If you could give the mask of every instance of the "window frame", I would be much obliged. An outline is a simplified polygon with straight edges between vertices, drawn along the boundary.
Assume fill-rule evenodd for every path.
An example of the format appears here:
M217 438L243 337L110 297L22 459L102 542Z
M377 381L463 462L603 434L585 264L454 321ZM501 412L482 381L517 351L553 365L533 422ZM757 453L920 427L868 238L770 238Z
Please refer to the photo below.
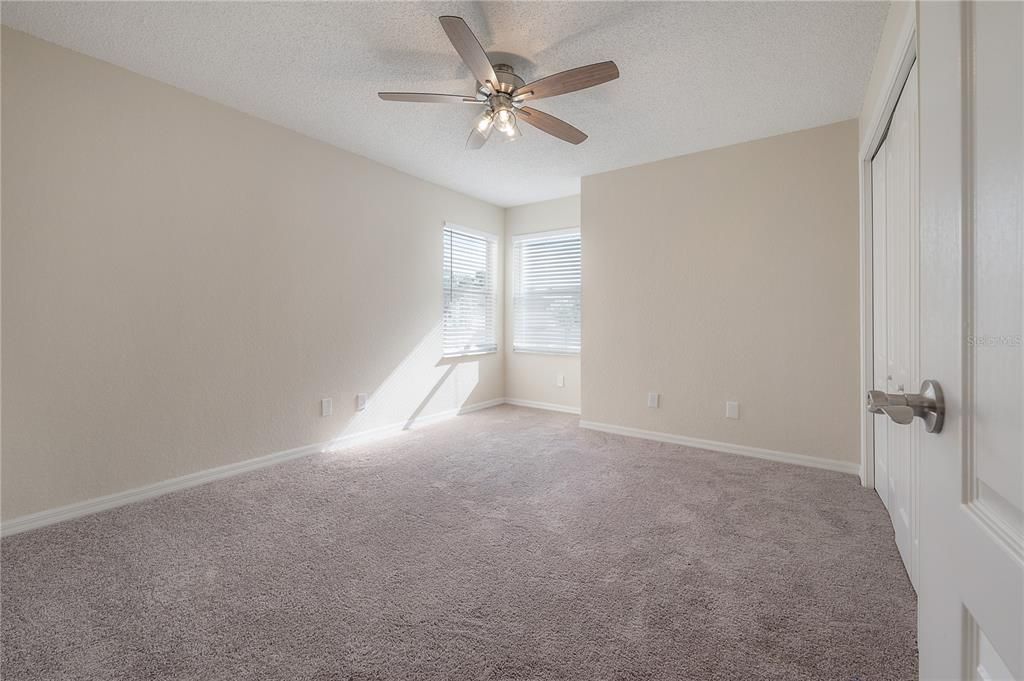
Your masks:
M440 335L442 359L455 359L463 357L479 356L498 353L501 349L499 328L500 324L498 302L499 291L498 280L500 273L500 241L498 235L483 230L466 227L452 222L446 222L442 225L441 234L442 251L441 258L441 324ZM447 311L446 306L448 298L444 283L445 263L446 255L444 247L445 235L449 231L456 232L487 241L491 250L488 265L490 272L490 314L492 326L493 349L489 346L481 349L466 349L453 352L445 352L445 340Z
M532 241L574 235L580 235L581 272L580 297L580 308L582 308L582 235L580 226L518 234L512 237L511 241L512 275L512 285L509 297L511 301L511 336L510 345L513 353L544 355L567 357L580 356L582 350L524 349L516 348L516 310L518 294L520 287L520 260L518 256L518 244L525 241Z

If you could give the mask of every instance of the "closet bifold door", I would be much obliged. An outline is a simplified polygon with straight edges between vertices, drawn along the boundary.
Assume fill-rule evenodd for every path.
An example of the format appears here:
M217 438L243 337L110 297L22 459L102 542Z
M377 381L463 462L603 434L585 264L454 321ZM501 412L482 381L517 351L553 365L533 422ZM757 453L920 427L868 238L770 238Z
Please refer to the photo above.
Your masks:
M917 68L916 63L911 69L892 116L887 134L871 163L872 181L873 372L875 389L890 394L916 392L920 382L918 362L918 312L919 229L918 225ZM874 421L875 486L892 519L896 544L911 581L916 584L917 526L916 496L919 429L897 425L883 417Z
M884 140L871 164L872 218L872 272L873 386L875 390L888 392L886 292L886 155L886 144ZM875 489L886 508L890 508L890 484L888 468L888 420L876 418L873 423L874 479Z

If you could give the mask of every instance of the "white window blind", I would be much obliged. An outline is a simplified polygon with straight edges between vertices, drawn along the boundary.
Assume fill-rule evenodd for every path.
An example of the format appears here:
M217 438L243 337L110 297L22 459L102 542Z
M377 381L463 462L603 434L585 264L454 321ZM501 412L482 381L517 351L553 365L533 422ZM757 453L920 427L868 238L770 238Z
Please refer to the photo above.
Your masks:
M497 351L495 297L496 239L451 226L446 226L443 231L443 353L447 356Z
M524 237L514 240L513 351L557 353L579 353L581 344L581 237L578 229Z

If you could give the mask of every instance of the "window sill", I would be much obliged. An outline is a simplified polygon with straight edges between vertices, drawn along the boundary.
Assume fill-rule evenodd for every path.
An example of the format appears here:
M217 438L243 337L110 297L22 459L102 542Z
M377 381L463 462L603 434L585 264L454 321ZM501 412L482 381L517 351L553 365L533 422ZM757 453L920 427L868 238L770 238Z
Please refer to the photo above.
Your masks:
M492 350L470 351L448 354L443 354L441 360L453 360L463 358L484 356L485 355L494 355L498 354L498 349Z
M546 355L564 357L579 357L580 352L563 352L551 350L533 350L513 349L513 352L519 354L525 354Z

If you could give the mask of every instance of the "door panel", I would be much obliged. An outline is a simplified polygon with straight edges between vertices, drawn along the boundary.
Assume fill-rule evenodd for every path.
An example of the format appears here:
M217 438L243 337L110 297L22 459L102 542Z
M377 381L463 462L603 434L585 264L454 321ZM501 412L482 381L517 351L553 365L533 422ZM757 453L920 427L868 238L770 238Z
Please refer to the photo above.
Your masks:
M968 126L966 132L971 187L967 205L965 264L968 275L963 295L966 303L969 340L966 355L964 474L965 509L985 536L996 536L1007 552L1017 557L1020 571L1024 573L1024 505L1022 499L1024 436L1024 373L1021 343L1024 290L1024 119L1021 108L1024 91L1024 11L1021 4L983 2L964 9L967 32L965 51L972 66L967 85ZM981 662L987 645L990 658L997 659L1020 678L1024 675L1024 594L1018 573L1016 612L1001 609L980 590L972 607L978 611L978 646L971 651Z
M1024 148L1024 117L1022 113L1022 11L1019 3L982 3L973 9L973 94L972 119L974 190L970 283L972 341L968 346L969 371L974 379L969 388L974 409L969 416L969 499L983 508L984 514L1010 534L1015 545L1024 547L1022 444L1024 440L1024 406L1020 381L1007 380L1007 376L1024 376L1021 346L1024 283L1022 279L1022 189L1024 181L1020 150Z
M947 409L944 431L921 438L921 570L918 584L921 679L1024 679L1024 534L1021 530L1024 438L1024 364L1021 359L1024 310L1024 88L1024 6L1020 3L923 3L919 4L921 224L921 368L944 387Z

